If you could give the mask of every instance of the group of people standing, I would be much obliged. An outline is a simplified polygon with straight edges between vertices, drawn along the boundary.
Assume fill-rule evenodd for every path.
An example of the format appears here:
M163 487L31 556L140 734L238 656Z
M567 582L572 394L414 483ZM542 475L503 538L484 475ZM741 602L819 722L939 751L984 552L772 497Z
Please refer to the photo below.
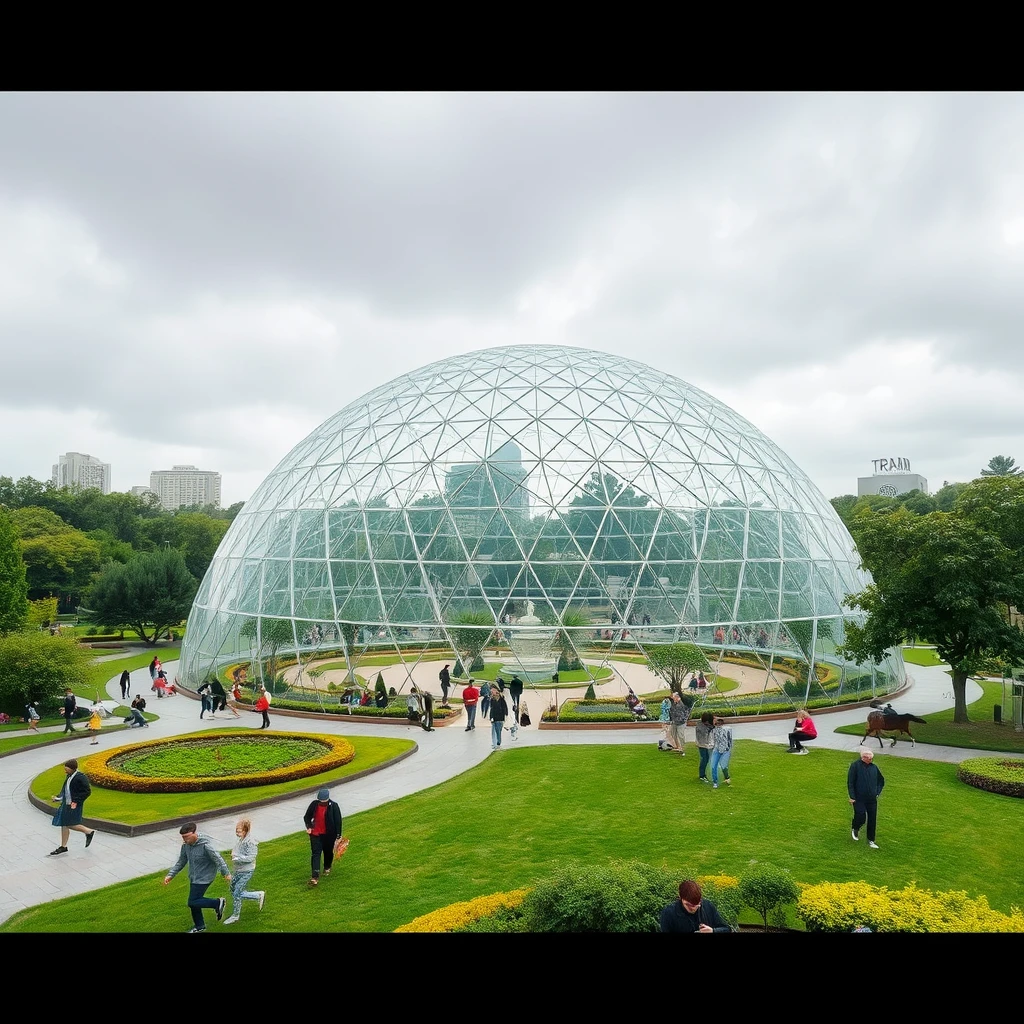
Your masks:
M699 753L698 776L700 782L710 782L716 790L719 786L719 768L727 785L731 785L729 767L733 746L733 732L722 717L704 711L695 728L695 742ZM663 700L659 719L663 727L663 736L658 741L658 750L673 751L685 757L685 729L694 703L683 698L678 691L673 690L670 695ZM710 780L708 776L709 764L711 773Z

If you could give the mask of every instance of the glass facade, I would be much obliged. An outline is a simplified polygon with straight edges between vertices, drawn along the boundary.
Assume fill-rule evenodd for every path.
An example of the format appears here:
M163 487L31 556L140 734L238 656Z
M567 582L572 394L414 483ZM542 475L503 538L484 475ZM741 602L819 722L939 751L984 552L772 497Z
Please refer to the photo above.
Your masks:
M493 628L512 648L505 661L523 659L517 633L572 663L582 656L591 664L659 644L688 641L702 645L712 663L728 650L768 669L769 689L773 667L789 664L789 702L858 690L883 693L903 683L902 659L895 655L878 666L851 666L836 653L847 620L858 618L842 600L868 583L851 538L828 501L793 462L752 424L703 391L637 362L580 348L516 345L451 357L400 377L346 406L295 447L248 500L224 538L197 594L182 652L182 679L193 682L214 667L247 658L273 635L275 649L308 661L328 650L381 648L415 660L426 643L464 650L468 624Z

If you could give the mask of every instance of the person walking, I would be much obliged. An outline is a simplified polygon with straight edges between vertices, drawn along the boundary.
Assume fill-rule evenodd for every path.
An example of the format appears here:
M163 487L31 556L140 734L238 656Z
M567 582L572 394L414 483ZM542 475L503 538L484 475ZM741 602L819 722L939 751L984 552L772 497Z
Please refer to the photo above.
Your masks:
M512 702L512 710L513 716L518 722L520 700L524 687L523 681L515 674L509 684L509 692Z
M466 711L467 719L467 725L465 731L471 731L475 729L475 721L480 692L471 678L463 692L463 704Z
M707 775L707 770L713 745L712 737L713 723L712 713L704 712L695 728L695 741L699 750L699 781L707 783L710 781Z
M197 692L201 699L201 706L200 719L202 720L206 712L210 712L210 717L214 719L213 706L212 690L210 681L206 679L198 688Z
M848 797L854 811L851 827L852 840L859 841L859 829L867 822L867 835L869 848L878 849L876 842L877 799L884 787L885 781L881 771L873 763L874 753L868 749L862 749L858 759L851 764L848 773Z
M193 926L188 933L199 933L206 930L203 909L214 909L217 921L222 920L226 903L226 898L211 898L206 896L206 892L219 873L223 875L226 882L231 883L232 875L226 863L208 835L198 832L196 822L189 822L178 829L183 841L177 860L161 882L166 886L188 864L189 892L187 905L192 915Z
M662 700L660 711L659 721L662 725L662 736L658 741L658 747L659 751L665 749L668 743L669 735L669 725L670 721L669 716L671 704L671 700L667 697Z
M28 725L29 731L38 732L38 725L40 720L40 716L38 710L38 702L32 702L25 706L25 718Z
M504 723L508 715L508 706L504 697L496 686L491 688L490 703L490 719L492 727L492 751L500 749Z
M729 766L733 744L733 735L731 727L726 726L723 718L717 717L713 720L711 764L711 776L713 788L718 789L718 770L722 769L724 779L727 785L731 785Z
M331 799L329 789L322 788L318 791L316 800L310 803L304 815L304 824L310 839L311 859L311 875L308 885L314 887L319 884L321 856L323 860L323 876L330 875L333 861L335 840L342 834L343 821L339 805Z
M125 700L130 694L130 670L124 669L120 677L121 700Z
M65 692L65 696L63 704L63 712L65 719L65 724L64 733L72 733L76 731L73 726L73 722L77 708L76 698L72 690L68 688Z
M439 674L439 679L442 691L442 698L441 707L448 707L448 697L450 686L450 677L449 666L446 662Z
M151 678L151 682L155 680L158 671L160 667L160 662L158 657L154 656L149 666L149 671Z
M52 824L61 828L61 844L51 852L51 856L67 853L70 830L85 833L85 848L90 846L95 835L95 830L91 830L82 824L85 800L91 795L91 785L87 776L78 771L78 759L71 758L64 762L65 782L60 794L52 797L53 802L61 802L52 819Z
M681 756L685 756L685 727L689 717L690 705L683 701L681 696L677 691L673 691L670 698L668 739L664 749L677 751Z
M491 687L484 681L480 687L480 698L479 711L482 718L487 721L489 714Z
M230 917L224 920L224 925L231 925L239 920L243 903L247 899L257 901L261 911L265 901L265 891L261 890L248 891L247 887L255 872L258 845L251 835L251 819L241 818L236 824L235 833L238 840L231 853L233 872L230 888L232 904Z
M798 754L808 753L801 743L815 739L817 735L816 726L808 711L803 707L796 712L795 730L789 734L789 740L790 746L788 752Z
M269 713L270 700L266 688L261 686L259 695L254 706L255 710L261 713L262 717L262 723L260 729L269 728L270 724Z

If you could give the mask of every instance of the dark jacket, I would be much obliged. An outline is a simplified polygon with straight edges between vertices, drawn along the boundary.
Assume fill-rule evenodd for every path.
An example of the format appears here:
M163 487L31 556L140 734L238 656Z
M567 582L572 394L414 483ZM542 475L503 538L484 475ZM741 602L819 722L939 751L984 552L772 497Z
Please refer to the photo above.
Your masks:
M722 918L713 902L704 898L695 914L688 913L683 906L681 900L677 899L663 909L660 916L660 929L662 933L672 932L689 933L698 932L701 924L710 925L715 933L730 932L731 928Z
M508 706L504 696L499 696L496 700L492 695L490 703L489 716L491 721L504 721L508 715Z
M445 667L440 671L439 675L439 679L442 686L446 686L450 685L450 675L449 670Z
M91 785L89 779L79 771L75 771L70 778L69 790L71 801L81 806L84 802L91 794Z
M850 766L848 773L848 793L851 800L875 801L882 791L884 784L884 778L881 772L873 763L867 765L859 757Z
M328 800L325 818L326 835L333 839L342 834L342 825L343 821L339 806L334 800ZM319 804L319 800L314 800L308 806L303 819L306 829L312 829L316 810Z
M514 697L520 696L523 692L524 686L523 682L518 677L514 677L509 684L509 692Z
M73 695L66 695L63 702L64 711L65 717L70 718L74 717L77 707L75 696Z

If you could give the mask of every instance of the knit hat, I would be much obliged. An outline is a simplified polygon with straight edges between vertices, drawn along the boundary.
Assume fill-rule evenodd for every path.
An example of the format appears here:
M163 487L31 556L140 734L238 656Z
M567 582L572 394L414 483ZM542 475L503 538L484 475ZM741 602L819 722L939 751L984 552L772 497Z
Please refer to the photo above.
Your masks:
M317 797L318 801L327 801L330 797L330 793L328 788L321 788L318 792Z

